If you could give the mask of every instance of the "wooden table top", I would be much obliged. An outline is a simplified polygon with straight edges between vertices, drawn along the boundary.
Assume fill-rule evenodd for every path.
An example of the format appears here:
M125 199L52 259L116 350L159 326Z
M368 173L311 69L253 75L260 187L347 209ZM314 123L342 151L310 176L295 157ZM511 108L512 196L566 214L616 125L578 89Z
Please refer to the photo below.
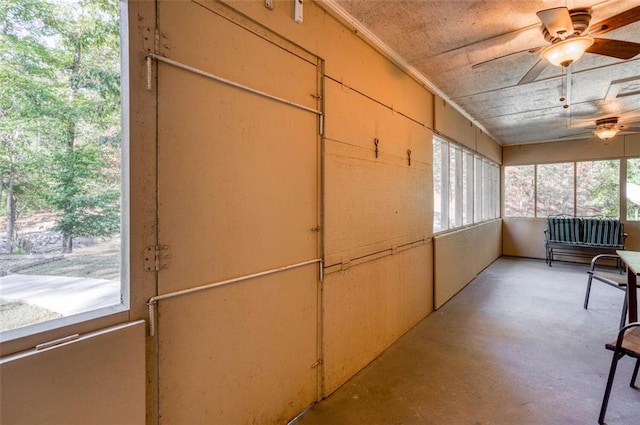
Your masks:
M617 253L627 267L628 271L628 285L626 293L628 305L628 315L629 323L638 321L637 300L637 278L640 274L640 252L623 250L618 250Z
M630 269L635 273L633 274L640 275L640 252L623 250L619 250L615 252L623 261L627 266Z

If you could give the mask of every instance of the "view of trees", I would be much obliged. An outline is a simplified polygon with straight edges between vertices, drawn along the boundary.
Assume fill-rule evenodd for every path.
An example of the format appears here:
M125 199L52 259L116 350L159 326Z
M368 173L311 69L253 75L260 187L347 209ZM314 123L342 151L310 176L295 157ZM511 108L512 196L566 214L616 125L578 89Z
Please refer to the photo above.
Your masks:
M620 181L620 162L616 160L606 160L602 161L596 161L580 162L576 163L576 194L577 198L576 205L576 215L583 216L590 216L601 215L609 217L619 217Z
M61 235L61 252L72 252L74 237L107 237L119 233L120 165L120 68L118 0L0 0L0 208L6 217L6 252L21 252L17 218L38 212L53 212L56 217L55 228Z
M627 209L627 219L636 221L640 220L640 158L632 158L627 160L627 177L626 181Z
M504 215L512 217L545 217L549 215L566 214L570 215L619 217L620 181L620 160L602 160L578 162L514 166L504 167ZM639 172L640 167L636 167L635 175L640 176Z

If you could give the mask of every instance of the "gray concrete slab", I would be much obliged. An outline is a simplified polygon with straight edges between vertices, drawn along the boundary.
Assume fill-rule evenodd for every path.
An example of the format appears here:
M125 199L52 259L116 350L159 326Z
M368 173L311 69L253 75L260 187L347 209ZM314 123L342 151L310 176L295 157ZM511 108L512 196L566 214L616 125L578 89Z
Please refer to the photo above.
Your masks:
M296 425L398 424L433 425L571 425L596 424L612 355L603 345L616 335L624 292L595 282L588 311L582 308L587 277L587 266L557 263L550 269L543 261L508 258L501 258L488 268L449 302L415 326L379 357L330 396L313 407L298 421ZM630 388L629 383L634 363L630 358L620 360L607 417L608 425L640 425L640 390Z
M65 316L71 315L113 305L120 304L120 282L102 279L98 279L75 277L14 274L0 277L0 298L10 301L19 301L24 303L41 307L53 312L59 313Z

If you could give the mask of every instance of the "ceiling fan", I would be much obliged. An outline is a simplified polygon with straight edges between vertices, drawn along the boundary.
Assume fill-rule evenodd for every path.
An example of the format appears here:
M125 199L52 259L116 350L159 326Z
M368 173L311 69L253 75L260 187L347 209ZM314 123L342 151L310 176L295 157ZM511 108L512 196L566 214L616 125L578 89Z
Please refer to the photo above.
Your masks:
M524 84L532 82L551 64L566 67L580 58L585 52L607 56L625 60L640 54L640 43L595 37L640 20L640 5L620 13L590 26L591 14L591 9L587 8L569 9L565 7L559 7L538 11L537 15L542 24L542 33L545 39L552 44L548 46L532 48L529 52L541 51L541 58L525 75L518 84Z
M573 127L582 127L591 132L589 133L585 133L585 135L592 134L601 139L606 141L614 137L618 134L633 134L640 133L640 127L635 127L620 123L625 122L633 123L638 117L637 115L629 118L624 118L613 116L604 118L596 119L594 128L592 125L584 125L578 124ZM573 135L570 137L576 137L581 135Z

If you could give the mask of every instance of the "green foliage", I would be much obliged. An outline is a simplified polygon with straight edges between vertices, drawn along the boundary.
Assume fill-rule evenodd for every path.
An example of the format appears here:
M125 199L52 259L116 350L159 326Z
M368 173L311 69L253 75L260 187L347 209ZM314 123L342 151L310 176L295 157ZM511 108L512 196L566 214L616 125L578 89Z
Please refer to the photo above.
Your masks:
M52 162L55 166L54 183L49 200L56 210L61 211L61 215L56 223L55 228L64 234L72 236L99 237L107 237L119 232L119 201L120 197L119 186L112 181L115 177L102 167L109 162L109 149L95 144L67 148L55 154Z
M119 212L120 80L119 23L118 0L0 0L0 176L4 193L13 199L0 201L8 217L15 219L19 213L46 209L59 212L58 227L67 239L79 236L109 236L119 231ZM10 212L12 204L18 211Z
M577 172L577 215L586 216L593 216L598 215L610 217L619 217L620 170L620 162L617 160L604 160L600 161L576 162Z

